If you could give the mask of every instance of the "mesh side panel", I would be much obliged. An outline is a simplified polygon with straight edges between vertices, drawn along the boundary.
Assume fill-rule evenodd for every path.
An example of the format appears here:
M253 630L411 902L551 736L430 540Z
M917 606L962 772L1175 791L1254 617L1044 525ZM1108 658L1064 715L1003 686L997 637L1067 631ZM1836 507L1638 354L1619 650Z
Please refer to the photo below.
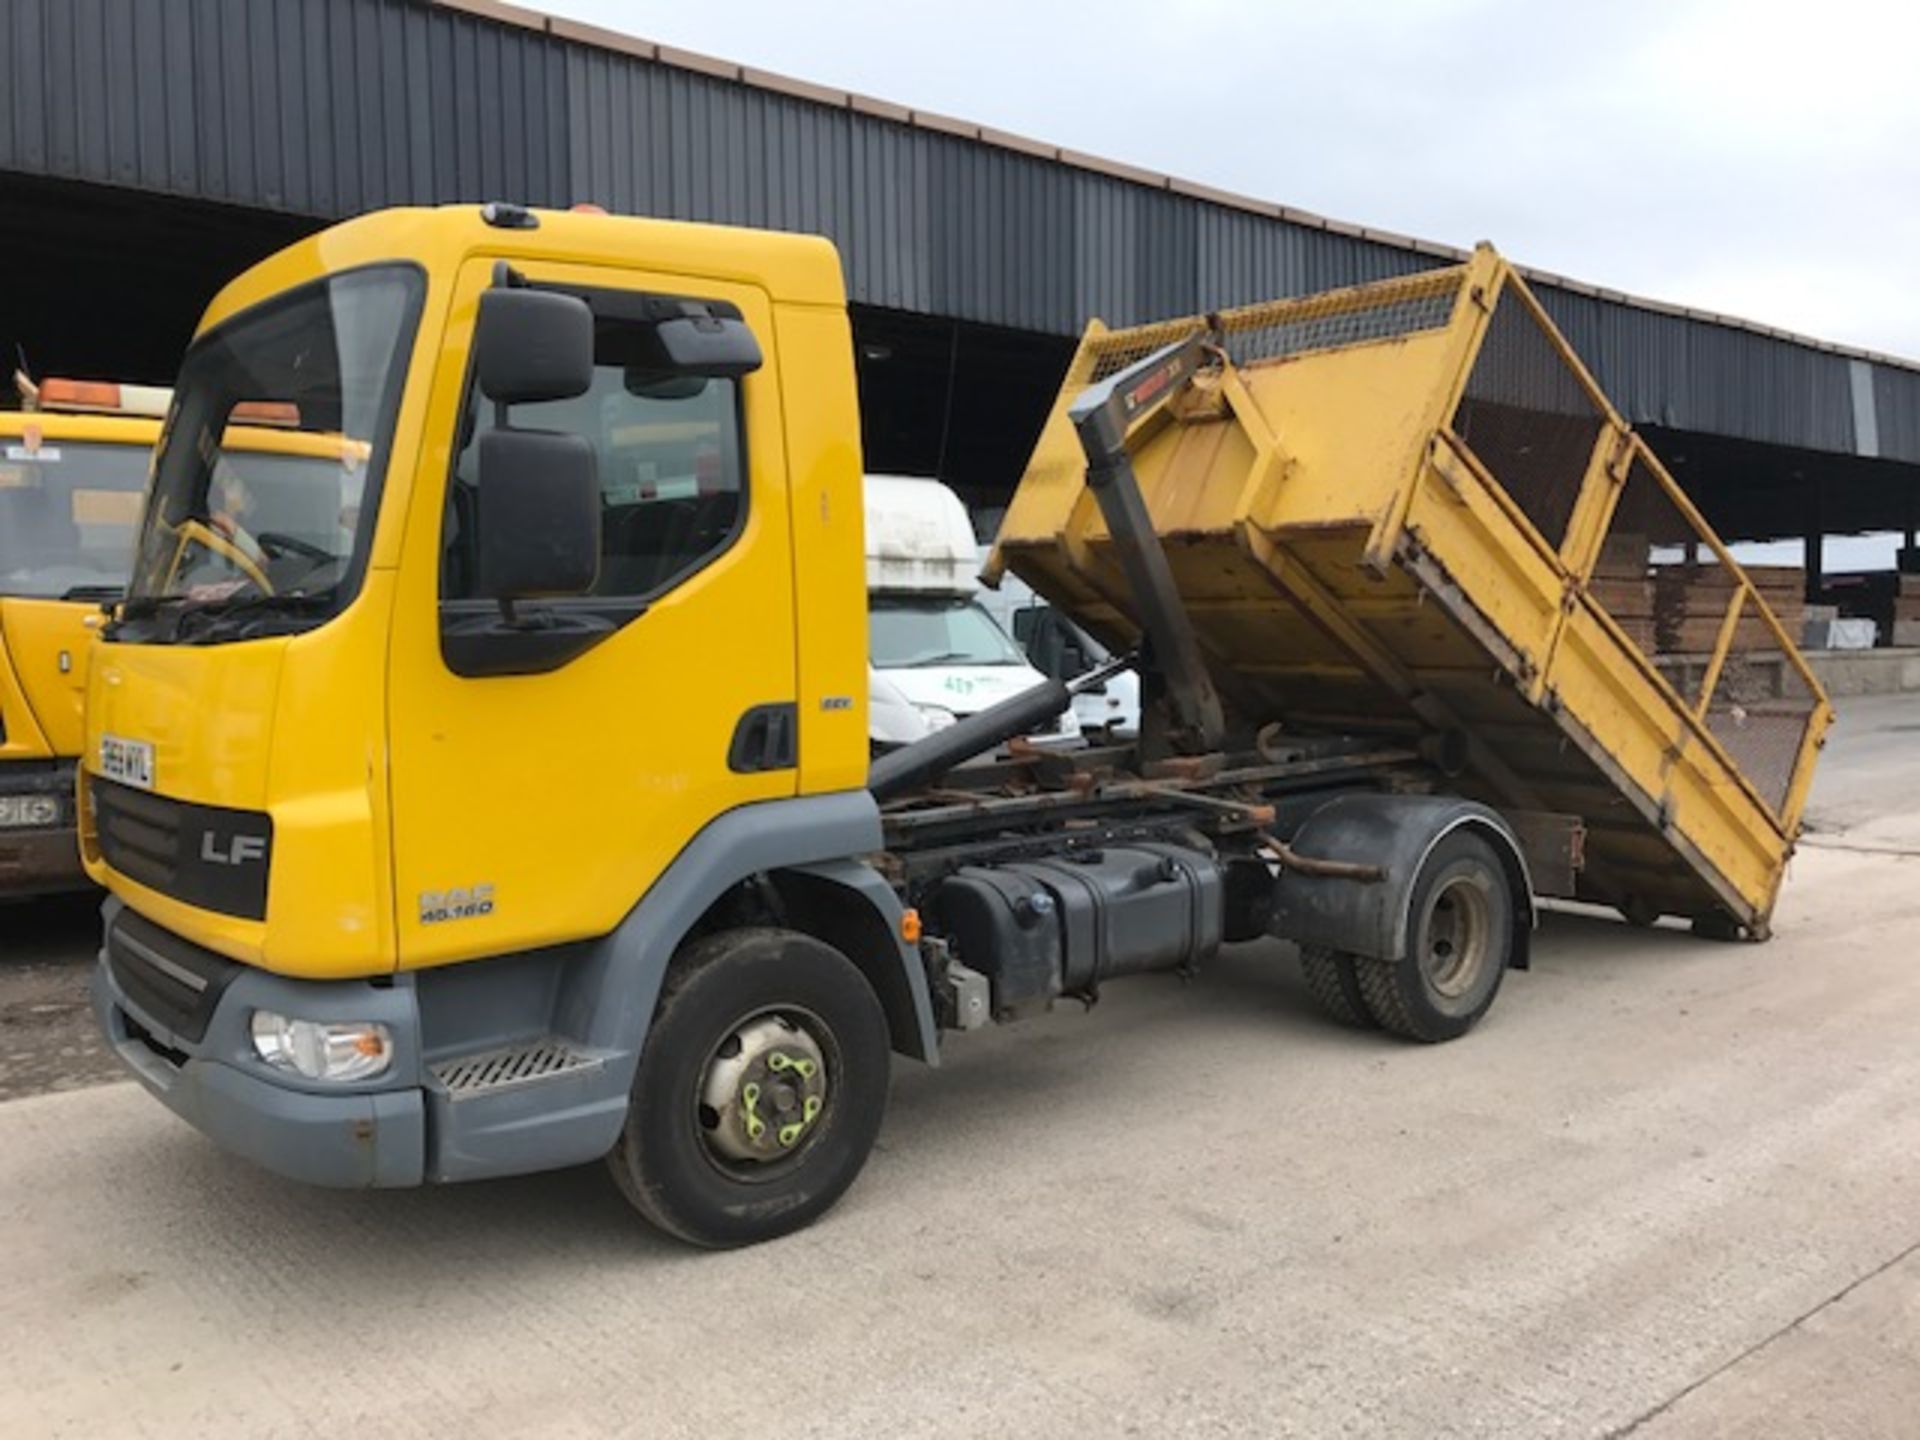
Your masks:
M1197 317L1121 331L1093 343L1094 367L1087 383L1097 383L1137 362L1160 348L1204 331L1205 323Z
M1563 539L1605 416L1518 294L1507 292L1498 301L1452 427L1548 542L1557 550Z
M1761 607L1770 608L1790 633L1798 627L1805 574L1797 567L1748 567L1744 578L1721 563L1651 465L1637 457L1627 477L1588 585L1589 593L1652 660L1690 708L1697 706L1708 669L1730 614L1734 620L1731 643L1707 708L1706 725L1765 802L1779 814L1791 787L1795 763L1814 708L1814 694L1784 655Z
M1814 696L1797 669L1775 654L1738 648L1728 656L1707 711L1707 726L1765 802L1777 815L1783 810L1794 777L1795 766L1815 705ZM1741 624L1752 611L1752 602L1748 600Z
M1252 365L1309 352L1340 348L1446 327L1460 286L1459 272L1445 271L1295 300L1277 301L1218 312L1224 348L1235 365ZM1206 321L1197 317L1118 332L1093 344L1095 362L1089 383L1101 381L1163 346L1206 330Z
M1267 316L1252 315L1224 321L1225 350L1236 365L1248 365L1311 351L1337 348L1444 327L1452 314L1455 286L1435 293L1397 298L1362 307L1354 307Z
M1588 585L1589 593L1654 663L1690 706L1697 703L1708 657L1716 646L1719 628L1734 597L1734 580L1708 545L1697 545L1695 528L1645 461L1636 460L1620 495Z

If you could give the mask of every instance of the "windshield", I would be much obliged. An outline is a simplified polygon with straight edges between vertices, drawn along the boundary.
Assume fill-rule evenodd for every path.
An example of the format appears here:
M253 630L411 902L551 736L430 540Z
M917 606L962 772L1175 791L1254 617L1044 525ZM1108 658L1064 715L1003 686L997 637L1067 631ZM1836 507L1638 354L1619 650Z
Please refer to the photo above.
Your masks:
M151 456L146 445L46 440L31 444L23 436L0 439L0 594L46 598L103 599L115 595L125 584Z
M372 532L377 491L423 285L413 266L388 266L348 272L305 286L229 321L195 343L182 365L171 413L161 439L122 624L138 626L137 639L204 642L286 632L319 623L343 606L356 589Z
M1026 657L977 602L963 597L927 596L873 596L870 601L870 655L873 666L882 669L925 667L940 665L1026 665Z

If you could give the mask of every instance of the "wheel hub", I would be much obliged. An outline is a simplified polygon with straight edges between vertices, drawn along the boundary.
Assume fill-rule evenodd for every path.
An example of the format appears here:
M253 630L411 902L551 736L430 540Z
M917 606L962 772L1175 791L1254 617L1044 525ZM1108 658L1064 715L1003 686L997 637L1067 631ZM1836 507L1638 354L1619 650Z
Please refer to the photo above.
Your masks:
M747 1022L722 1041L707 1069L701 1089L700 1120L706 1143L717 1156L728 1161L761 1163L782 1159L797 1152L817 1129L828 1100L828 1074L823 1049L803 1025L784 1015L765 1015Z
M1421 937L1420 962L1430 985L1442 996L1455 1000L1471 988L1487 961L1491 927L1490 906L1486 891L1471 878L1462 876L1442 886L1433 897Z

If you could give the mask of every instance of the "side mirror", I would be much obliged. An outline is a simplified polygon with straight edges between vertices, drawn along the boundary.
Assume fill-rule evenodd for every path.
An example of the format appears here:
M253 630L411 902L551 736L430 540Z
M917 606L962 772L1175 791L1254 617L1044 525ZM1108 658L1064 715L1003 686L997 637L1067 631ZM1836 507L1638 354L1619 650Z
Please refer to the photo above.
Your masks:
M524 599L585 594L592 589L598 570L601 540L601 506L594 450L578 435L522 430L493 430L480 435L476 491L477 593L505 604Z
M590 389L594 376L594 322L589 305L581 298L551 291L494 286L481 294L475 340L475 365L480 390L487 399L498 404L534 403L577 397Z
M659 322L654 332L669 369L680 374L713 378L740 378L760 368L764 360L757 339L741 318L708 314L686 314Z

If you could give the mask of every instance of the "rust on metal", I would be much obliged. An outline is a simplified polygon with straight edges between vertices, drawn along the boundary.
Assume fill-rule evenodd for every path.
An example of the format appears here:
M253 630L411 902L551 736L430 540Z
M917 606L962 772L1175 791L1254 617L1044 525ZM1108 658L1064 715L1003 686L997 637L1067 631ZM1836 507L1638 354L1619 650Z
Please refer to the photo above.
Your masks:
M1385 879L1386 871L1382 866L1357 862L1338 861L1301 855L1276 836L1264 831L1259 834L1260 841L1283 867L1304 874L1324 878L1343 878L1365 883L1377 883Z

